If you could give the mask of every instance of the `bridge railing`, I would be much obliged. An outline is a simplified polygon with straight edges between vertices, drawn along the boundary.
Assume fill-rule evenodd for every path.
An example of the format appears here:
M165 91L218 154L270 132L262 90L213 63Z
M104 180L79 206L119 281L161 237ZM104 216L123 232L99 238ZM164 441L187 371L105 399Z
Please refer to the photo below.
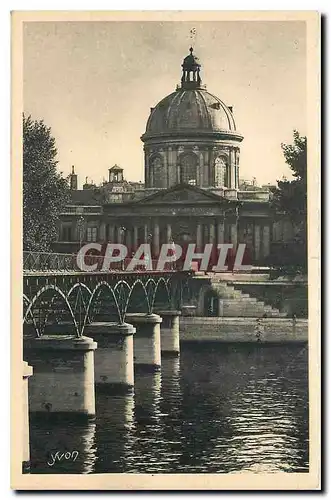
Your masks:
M27 252L26 250L23 254L23 270L28 271L36 271L59 270L78 270L77 261L77 256L73 254L61 254L57 253L37 252Z
M76 254L55 253L39 252L31 252L23 251L23 270L31 272L46 271L71 271L82 272L82 270L78 263ZM96 265L96 272L101 271L104 263L104 256L96 255L86 255L83 262L88 266ZM107 269L105 272L114 272L125 271L132 260L128 258L118 262L111 262ZM166 263L163 270L168 271L173 271L177 269L174 263ZM143 264L137 266L132 270L135 272L144 272L147 270ZM157 271L157 266L158 260L153 259L151 262L152 271Z

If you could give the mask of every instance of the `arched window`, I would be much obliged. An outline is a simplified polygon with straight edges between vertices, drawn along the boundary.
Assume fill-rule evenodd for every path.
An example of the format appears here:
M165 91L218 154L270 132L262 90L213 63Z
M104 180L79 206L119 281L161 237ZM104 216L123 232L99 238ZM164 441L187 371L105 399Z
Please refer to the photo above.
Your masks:
M152 160L150 165L152 182L152 186L158 188L162 188L163 186L163 160L158 156L153 159Z
M180 157L180 182L193 185L197 185L197 157L192 154L188 154Z

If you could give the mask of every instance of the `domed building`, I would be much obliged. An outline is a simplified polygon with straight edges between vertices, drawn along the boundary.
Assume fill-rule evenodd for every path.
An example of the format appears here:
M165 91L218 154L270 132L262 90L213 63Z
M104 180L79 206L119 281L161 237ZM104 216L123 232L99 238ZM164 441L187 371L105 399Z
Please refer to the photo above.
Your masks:
M203 188L224 189L239 189L239 168L240 146L243 137L237 130L232 107L227 105L217 97L207 91L206 86L202 84L200 72L201 64L190 48L190 55L185 58L182 67L182 76L181 83L174 92L162 99L151 111L147 123L146 130L141 138L144 143L145 163L145 184L147 188L165 189L180 183L185 183Z
M239 180L240 147L244 136L238 131L232 107L208 91L202 80L201 64L191 48L188 56L183 60L181 82L174 91L162 99L150 112L145 131L141 137L144 149L145 184L125 181L123 168L116 165L109 170L109 180L98 186L86 182L82 190L77 190L77 176L71 179L72 199L61 219L57 251L76 252L81 243L91 241L125 243L131 253L142 243L147 242L152 244L154 258L158 256L161 244L174 242L184 246L190 242L196 244L196 251L202 252L205 244L212 243L215 249L219 243L231 243L236 247L238 243L245 243L252 263L262 265L267 262L271 244L291 238L291 231L282 224L273 223L269 205L270 189L257 188L256 183L243 185Z

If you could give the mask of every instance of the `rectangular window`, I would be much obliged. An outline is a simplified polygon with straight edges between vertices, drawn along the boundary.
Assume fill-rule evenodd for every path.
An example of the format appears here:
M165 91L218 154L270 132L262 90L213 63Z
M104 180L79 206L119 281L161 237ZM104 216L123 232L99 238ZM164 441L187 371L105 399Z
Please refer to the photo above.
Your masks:
M63 241L67 242L72 240L72 227L70 226L62 226L61 235L61 241Z
M87 230L87 241L90 242L96 242L97 240L97 227L88 227Z

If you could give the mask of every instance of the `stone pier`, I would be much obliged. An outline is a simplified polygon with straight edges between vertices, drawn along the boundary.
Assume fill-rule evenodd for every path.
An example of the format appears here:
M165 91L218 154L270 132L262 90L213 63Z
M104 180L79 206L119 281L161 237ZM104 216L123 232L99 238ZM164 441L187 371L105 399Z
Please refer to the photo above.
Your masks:
M147 315L143 313L127 313L126 318L136 329L136 333L134 336L134 365L136 369L148 371L158 371L161 367L161 349L160 326L162 319L159 315L155 314Z
M181 314L181 311L171 310L164 311L158 311L158 314L162 317L162 321L160 329L161 337L161 354L163 355L178 356L180 352L179 333L179 318Z
M94 351L98 345L89 337L78 337L71 335L43 335L43 337L24 339L24 357L34 369L34 375L29 382L29 409L31 413L57 418L68 417L85 419L95 416L94 367Z
M133 343L133 334L137 331L132 325L127 323L121 324L109 322L95 322L85 326L85 333L98 343L98 348L95 353L95 383L97 388L105 390L126 392L133 389L134 384Z
M22 468L22 472L25 473L29 472L30 468L30 450L29 427L29 407L28 386L28 382L29 378L33 373L33 367L29 366L27 362L23 361L23 449Z

